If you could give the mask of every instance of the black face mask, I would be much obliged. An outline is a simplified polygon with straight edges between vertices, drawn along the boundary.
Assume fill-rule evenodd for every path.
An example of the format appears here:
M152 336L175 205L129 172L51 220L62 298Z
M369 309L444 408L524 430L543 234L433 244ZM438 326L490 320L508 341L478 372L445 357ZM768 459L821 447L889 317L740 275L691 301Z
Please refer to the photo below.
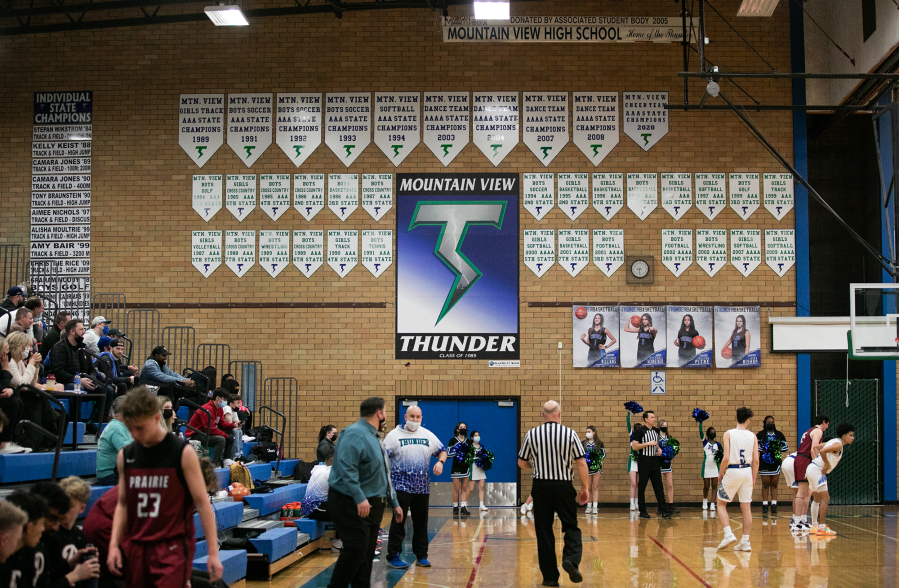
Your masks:
M379 431L384 431L385 429L386 418L384 419L379 419Z
M708 434L708 438L711 442L712 441L716 438L716 434L714 433L710 433Z
M172 418L173 414L173 409L163 409L162 413L163 417L163 418L167 420Z
M467 437L467 429L465 428L460 428L458 431L457 435L460 436Z
M83 341L84 337L82 336L78 336L76 335L74 339L75 339L75 341L76 345L80 345Z
M668 429L667 425L666 427L661 427L660 429L662 432L667 434L668 430Z
M773 423L766 423L765 426L766 431L771 432L775 431L775 424Z

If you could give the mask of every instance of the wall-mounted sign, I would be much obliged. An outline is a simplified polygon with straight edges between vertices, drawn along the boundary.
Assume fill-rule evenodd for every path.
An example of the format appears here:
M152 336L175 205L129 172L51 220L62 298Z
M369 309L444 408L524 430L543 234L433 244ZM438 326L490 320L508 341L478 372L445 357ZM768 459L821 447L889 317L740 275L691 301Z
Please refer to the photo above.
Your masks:
M225 179L225 197L226 209L231 212L236 219L241 222L255 209L257 201L256 174L240 174L238 175L227 175Z
M524 263L538 278L542 278L545 273L555 264L555 230L540 229L542 230L525 230L523 233L523 257Z
M723 173L695 173L696 193L696 207L710 220L714 220L727 206L726 175Z
M636 214L641 221L646 219L658 206L658 185L656 173L627 173L627 204L629 209Z
M473 97L473 142L495 166L499 165L518 143L519 139L519 114L518 91L514 92L496 92L484 93L474 92Z
M371 94L366 92L326 93L325 118L325 142L342 163L349 167L369 144L371 140Z
M550 173L524 173L522 182L523 200L524 207L538 221L542 220L546 215L555 205L554 182L554 174Z
M525 144L544 166L548 166L569 141L569 125L568 92L523 92L523 140Z
M576 277L580 271L589 265L591 256L590 245L590 233L588 230L576 229L563 230L563 229L558 231L558 262L572 277Z
M764 206L779 222L794 206L794 182L792 174L786 173L767 173L763 175L764 195Z
M755 173L730 173L729 178L730 206L743 220L747 220L760 205L759 174Z
M322 113L322 93L278 93L276 99L276 143L294 164L297 168L303 163L321 143Z
M303 274L306 278L310 278L323 264L324 258L324 251L323 230L295 230L293 233L293 263Z
M362 249L361 256L362 264L375 278L379 278L383 273L393 262L393 230L368 230L362 232Z
M421 111L420 92L376 92L374 108L374 131L375 143L395 166L399 166L420 142L421 124Z
M223 180L223 175L194 175L192 185L192 205L195 212L208 222L222 208Z
M593 230L593 263L609 278L624 262L624 251L623 230L617 229L611 229L609 230Z
M179 144L197 166L201 168L224 143L224 94L181 94L179 98Z
M588 173L560 173L558 176L558 203L560 209L572 220L576 220L589 206L589 194Z
M687 210L692 207L692 175L689 173L663 173L661 176L662 207L676 220L680 220Z
M288 174L261 174L259 181L259 206L273 221L277 221L291 206L291 189L290 182L291 176Z
M327 261L329 266L337 273L340 278L346 277L351 270L355 267L358 262L358 230L328 230L328 246Z
M206 279L220 266L222 258L222 231L194 231L192 233L191 258L192 264Z
M246 231L242 230L240 231L226 231L225 236L225 263L235 274L238 278L242 278L250 268L254 266L256 261L256 231L252 230Z
M362 206L376 221L380 221L383 216L393 207L393 174L362 174Z
M325 195L325 179L324 174L295 174L293 190L294 198L294 207L308 222L319 212L324 208Z
M623 126L626 134L646 152L667 134L669 129L668 112L665 107L668 103L668 92L624 92L623 105Z
M762 257L761 242L761 230L756 230L748 229L746 230L731 230L731 264L738 269L744 277L748 276L760 265Z
M573 140L575 144L591 162L595 166L602 162L605 158L619 143L619 105L617 92L573 92Z
M469 142L471 107L468 92L425 92L422 106L423 114L423 135L424 143L441 162L447 167Z
M714 277L728 262L727 231L722 229L698 229L696 232L696 262L710 277Z
M250 168L272 143L273 111L273 99L271 93L250 93L246 94L228 94L228 133L227 140L228 144L246 166Z
M359 205L359 174L328 174L328 207L341 221L345 221Z

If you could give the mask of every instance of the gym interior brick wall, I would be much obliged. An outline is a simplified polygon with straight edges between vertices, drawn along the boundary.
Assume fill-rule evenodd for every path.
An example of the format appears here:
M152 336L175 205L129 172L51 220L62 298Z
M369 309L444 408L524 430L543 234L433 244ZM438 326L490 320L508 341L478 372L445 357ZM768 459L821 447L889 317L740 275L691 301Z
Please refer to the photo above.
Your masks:
M308 280L292 265L274 280L258 264L239 280L224 264L207 280L189 263L192 230L395 229L395 209L377 223L361 207L343 224L326 208L308 223L292 208L275 223L258 208L241 224L224 208L207 224L191 208L191 174L466 172L783 172L731 112L670 112L670 133L647 153L621 131L620 143L596 169L571 141L546 169L522 142L495 168L472 143L445 169L422 143L396 169L372 142L348 171L323 143L298 170L274 143L249 170L225 144L201 170L178 147L178 98L181 93L388 91L618 91L668 91L671 104L683 101L682 50L679 44L547 44L445 43L433 11L386 11L259 19L244 29L216 28L205 22L0 38L4 66L0 75L0 201L3 205L0 243L28 243L33 91L93 90L92 273L94 292L122 292L129 303L384 302L383 309L233 309L161 310L162 326L190 325L196 329L198 343L228 343L233 359L262 360L265 377L296 377L300 391L291 408L291 456L312 457L319 426L330 421L342 428L356 420L359 401L374 394L387 398L392 416L398 391L412 389L438 395L484 395L519 390L523 432L540 423L540 405L560 392L558 342L563 342L561 382L565 423L582 433L587 424L595 424L608 452L599 500L624 503L627 499L625 401L634 399L666 420L683 447L675 463L675 501L701 500L701 445L691 411L696 406L709 411L720 435L733 424L736 407L750 405L756 412L755 430L765 414L773 414L789 441L795 439L796 356L770 353L769 316L794 316L795 308L767 305L796 301L795 268L780 278L763 263L746 279L731 265L710 279L696 263L677 279L660 263L661 231L667 228L769 229L794 227L793 212L779 223L762 206L745 222L727 208L711 223L695 206L677 223L660 206L642 223L626 206L608 222L591 207L573 222L557 207L539 224L521 207L521 229L623 228L626 252L654 252L656 279L651 287L626 286L624 267L607 279L592 263L573 279L558 265L540 279L520 265L521 368L489 369L485 361L403 361L394 359L395 264L377 280L360 264L343 280L325 265ZM728 301L761 303L762 368L738 370L668 370L668 394L650 397L648 371L572 369L570 302L672 302ZM790 71L788 4L782 2L773 18L728 20L777 70ZM676 5L660 1L597 2L590 13L561 2L514 4L515 15L677 16ZM713 13L708 16L708 58L724 70L761 70L765 65ZM792 120L790 112L751 112L751 118L781 153L792 159ZM789 81L740 80L740 87L762 103L790 104ZM738 104L751 100L729 82L721 90ZM698 103L705 85L691 81L690 102ZM535 302L560 302L559 308L532 308ZM523 474L522 498L529 493L530 477ZM790 491L781 483L780 498L790 499ZM489 447L491 432L481 432Z

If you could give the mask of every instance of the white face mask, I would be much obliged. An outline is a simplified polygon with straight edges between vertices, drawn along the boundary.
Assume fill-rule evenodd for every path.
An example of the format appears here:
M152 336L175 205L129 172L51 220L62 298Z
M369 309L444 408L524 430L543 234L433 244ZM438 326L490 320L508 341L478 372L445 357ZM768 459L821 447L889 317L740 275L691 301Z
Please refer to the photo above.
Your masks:
M593 434L591 431L587 431L585 435L587 439L591 439L593 438Z
M420 426L420 422L410 421L406 421L406 423L405 427L408 431L413 432L417 431L418 430Z
M480 436L475 436L472 438L474 442L479 443L480 441Z
M23 349L22 354L22 358L24 359L28 359L29 355L29 350L27 349Z

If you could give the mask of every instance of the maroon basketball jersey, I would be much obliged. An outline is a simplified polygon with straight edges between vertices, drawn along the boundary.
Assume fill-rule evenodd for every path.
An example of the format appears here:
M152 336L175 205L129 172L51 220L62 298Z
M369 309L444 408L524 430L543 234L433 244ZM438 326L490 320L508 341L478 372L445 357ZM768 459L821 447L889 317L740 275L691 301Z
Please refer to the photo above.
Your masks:
M800 440L799 446L797 450L797 454L810 456L811 454L812 443L811 434L817 427L812 427L803 434Z
M194 505L182 471L181 458L185 443L169 432L160 443L148 449L135 441L124 448L125 476L128 524L128 539L138 542L154 542L184 536L194 539L193 515Z

